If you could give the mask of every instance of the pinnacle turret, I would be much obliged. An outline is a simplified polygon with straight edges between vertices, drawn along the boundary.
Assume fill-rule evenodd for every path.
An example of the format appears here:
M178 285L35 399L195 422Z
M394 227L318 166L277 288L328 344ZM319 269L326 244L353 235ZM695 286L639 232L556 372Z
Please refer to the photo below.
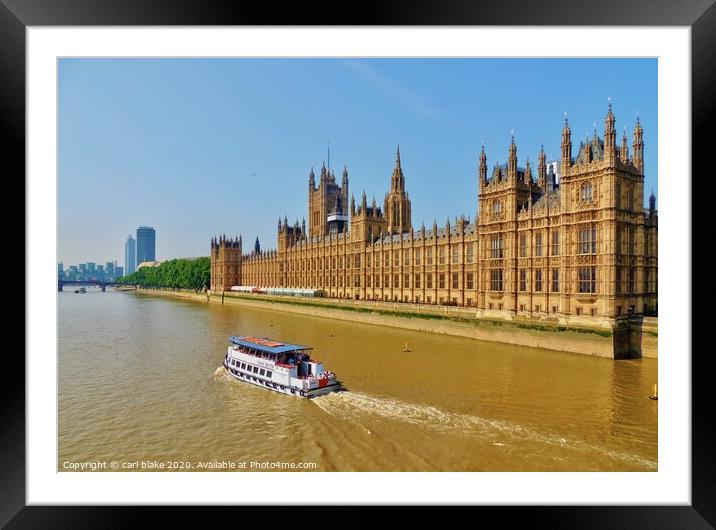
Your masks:
M643 150L644 146L643 139L643 131L640 124L639 116L637 116L634 132L632 149L633 153L633 163L640 173L643 174L644 165L643 156Z
M563 174L571 165L572 150L571 135L571 130L569 126L567 117L567 113L565 111L565 116L563 129L562 133L561 154L562 161L561 164Z

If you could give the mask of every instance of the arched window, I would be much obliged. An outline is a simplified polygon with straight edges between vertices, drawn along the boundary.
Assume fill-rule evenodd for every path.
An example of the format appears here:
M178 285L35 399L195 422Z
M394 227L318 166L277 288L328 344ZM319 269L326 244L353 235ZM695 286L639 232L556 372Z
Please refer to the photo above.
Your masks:
M497 200L496 199L493 203L493 214L497 214L501 213L502 208L501 201Z
M591 182L587 182L581 186L580 197L581 201L590 202L593 200L593 190Z

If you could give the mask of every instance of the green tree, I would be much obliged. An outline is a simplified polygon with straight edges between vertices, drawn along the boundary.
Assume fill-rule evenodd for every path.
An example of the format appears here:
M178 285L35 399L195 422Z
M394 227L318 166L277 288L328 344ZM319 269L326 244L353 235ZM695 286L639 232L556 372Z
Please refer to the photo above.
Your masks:
M210 281L210 260L207 256L194 259L175 259L167 261L156 267L144 267L129 275L124 276L116 280L118 283L147 288L191 289L198 291L209 287Z

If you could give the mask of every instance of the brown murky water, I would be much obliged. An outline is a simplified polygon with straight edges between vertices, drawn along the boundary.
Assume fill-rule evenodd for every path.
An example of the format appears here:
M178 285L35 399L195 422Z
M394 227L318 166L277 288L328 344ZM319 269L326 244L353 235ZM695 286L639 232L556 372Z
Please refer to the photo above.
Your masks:
M657 378L657 360L615 361L606 359L262 310L153 297L129 292L105 292L89 288L87 294L59 293L59 443L58 470L67 470L65 462L114 462L130 467L135 462L186 462L194 469L206 462L315 463L317 471L657 471L657 406L648 396ZM350 391L308 400L281 395L231 379L223 371L221 364L231 334L260 335L315 347L313 355L336 373ZM402 351L408 341L411 352Z

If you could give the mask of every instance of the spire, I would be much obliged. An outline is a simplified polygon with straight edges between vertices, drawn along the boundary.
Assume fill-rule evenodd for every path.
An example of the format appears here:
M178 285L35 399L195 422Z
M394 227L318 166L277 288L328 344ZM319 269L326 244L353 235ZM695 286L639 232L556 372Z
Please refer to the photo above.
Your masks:
M487 182L487 163L486 165L487 160L484 147L484 140L482 143L480 156L479 159L479 188L482 188Z
M364 188L361 201L361 210L365 215L367 208L367 198L366 193Z
M633 162L639 173L643 175L643 131L640 124L640 120L638 114L637 116L633 139Z
M562 174L566 173L566 171L571 165L571 153L572 149L571 136L571 130L569 127L566 111L564 114L564 124L562 134L561 152L562 160L561 164Z
M605 157L612 166L616 161L616 141L615 118L612 110L611 97L609 97L608 110L605 120L604 147L604 151Z
M656 198L652 187L651 193L649 199L649 208L650 212L656 211L655 210Z
M350 213L351 217L354 217L355 215L355 201L354 196L355 195L351 194L350 207Z
M398 145L395 166L391 178L391 191L398 192L404 192L405 185L404 184L404 177L401 165L400 152Z
M348 178L347 164L344 164L343 172L342 173L342 177L344 182L347 182Z
M537 182L540 189L544 192L546 191L547 172L546 167L546 157L543 145L541 145L540 152L538 158L538 180Z
M627 163L629 160L629 151L626 133L626 125L623 130L623 134L620 153L620 158L623 163Z
M527 158L524 176L524 182L527 184L531 184L532 180L532 176L530 163L529 158Z
M254 248L254 252L257 254L259 254L261 250L260 249L260 245L258 236L257 235L255 242Z
M509 149L509 153L507 171L507 178L516 181L517 177L517 150L516 145L514 139L514 131L511 131L511 141Z

